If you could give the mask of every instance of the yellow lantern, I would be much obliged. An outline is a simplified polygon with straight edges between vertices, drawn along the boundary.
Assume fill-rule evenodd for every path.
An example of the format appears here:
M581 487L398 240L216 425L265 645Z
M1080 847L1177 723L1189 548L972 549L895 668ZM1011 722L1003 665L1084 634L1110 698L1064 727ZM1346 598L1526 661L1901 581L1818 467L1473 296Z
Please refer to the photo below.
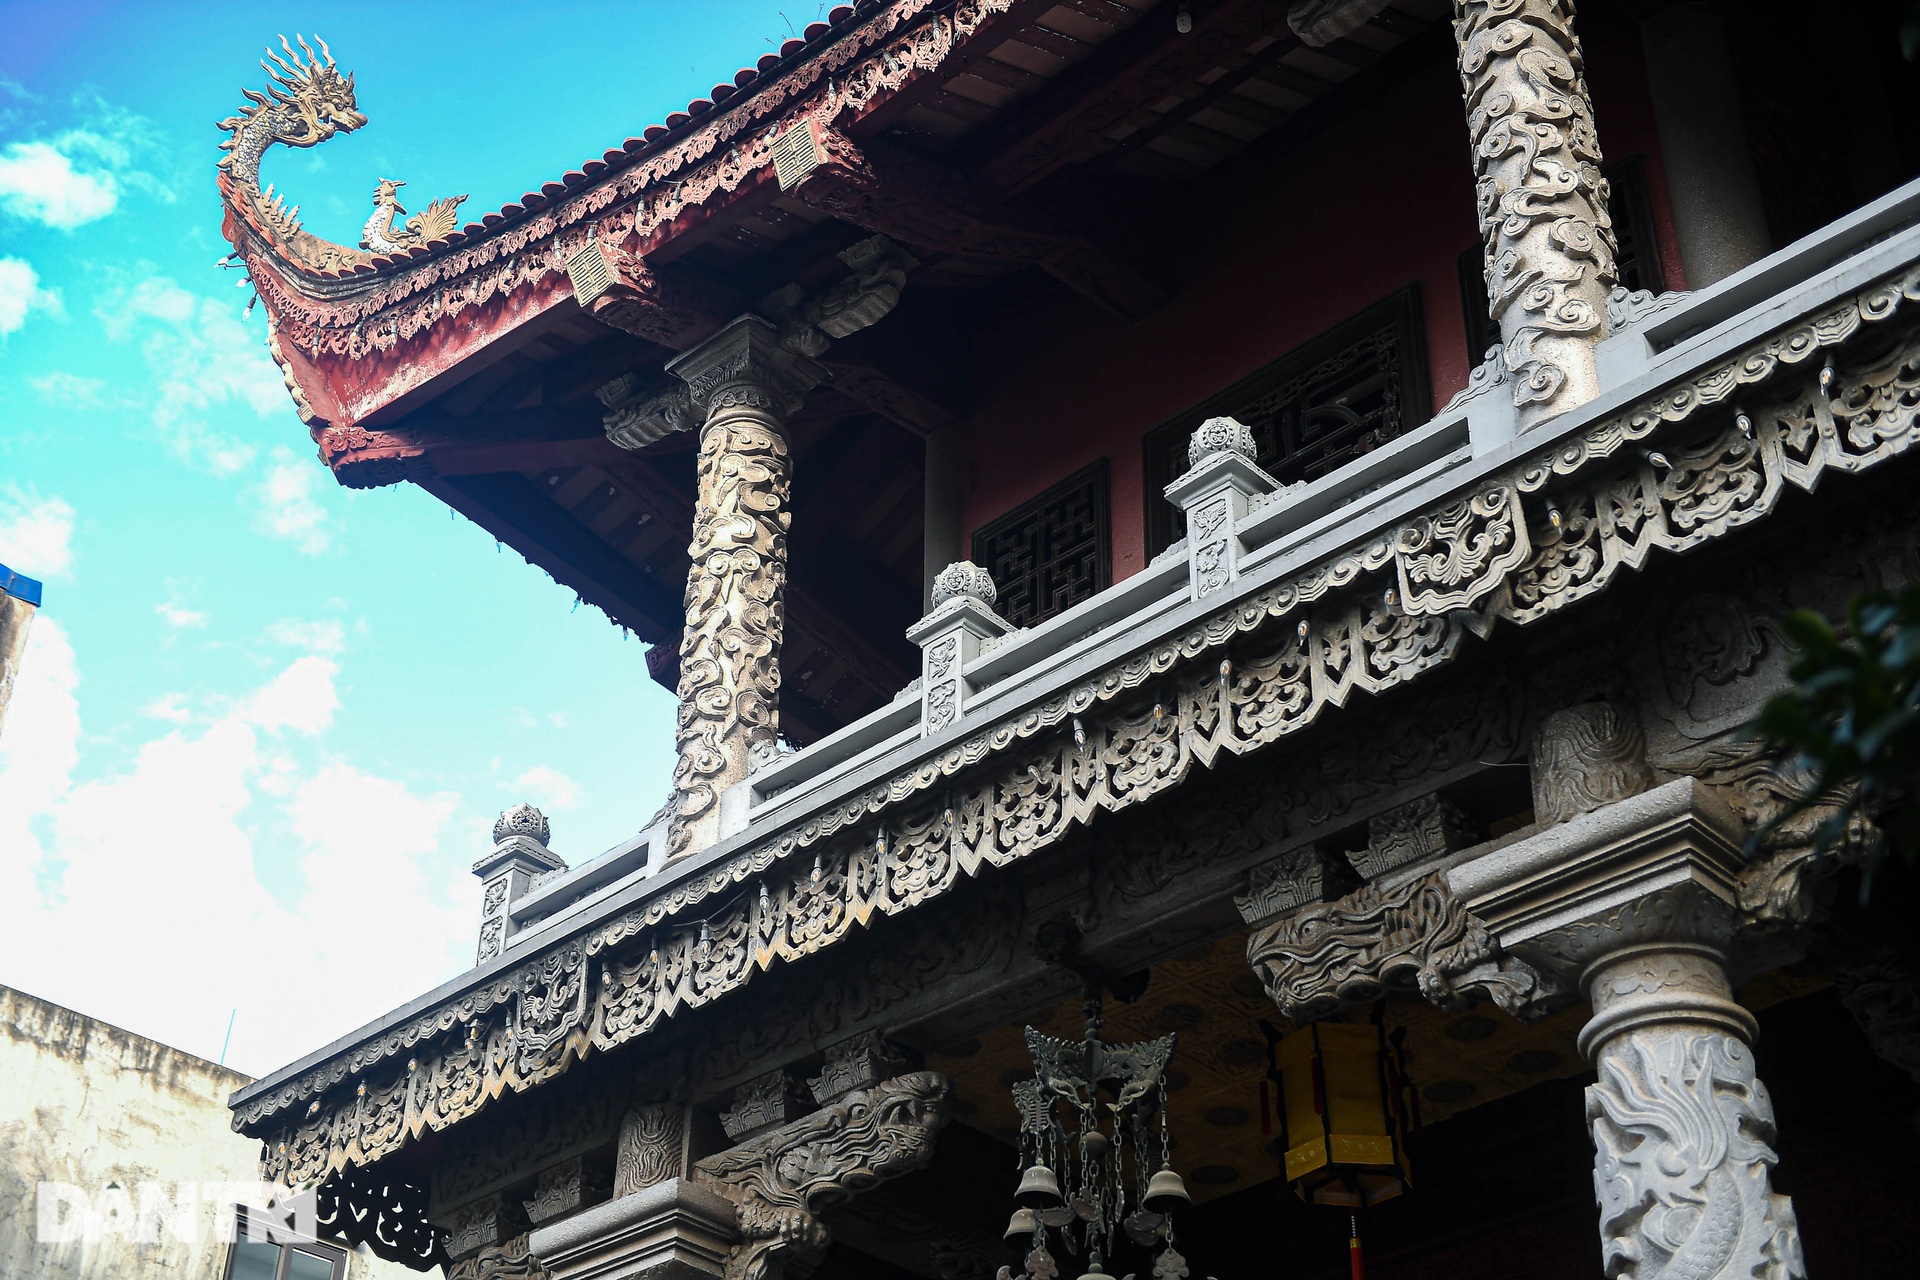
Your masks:
M1411 1181L1405 1146L1415 1122L1408 1119L1410 1087L1404 1071L1404 1055L1397 1043L1391 1050L1382 1025L1316 1022L1283 1038L1267 1026L1274 1050L1271 1077L1279 1087L1285 1176L1303 1198L1312 1203L1356 1209L1377 1204L1405 1192Z

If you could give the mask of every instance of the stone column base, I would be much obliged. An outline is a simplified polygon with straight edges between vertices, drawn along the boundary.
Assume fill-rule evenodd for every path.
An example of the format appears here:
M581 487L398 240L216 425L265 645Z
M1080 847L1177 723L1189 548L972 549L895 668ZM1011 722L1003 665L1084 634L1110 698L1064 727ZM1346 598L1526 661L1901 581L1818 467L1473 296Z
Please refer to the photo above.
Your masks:
M724 1274L729 1253L738 1236L736 1208L730 1201L688 1180L674 1178L583 1211L532 1233L528 1247L555 1280L716 1280Z

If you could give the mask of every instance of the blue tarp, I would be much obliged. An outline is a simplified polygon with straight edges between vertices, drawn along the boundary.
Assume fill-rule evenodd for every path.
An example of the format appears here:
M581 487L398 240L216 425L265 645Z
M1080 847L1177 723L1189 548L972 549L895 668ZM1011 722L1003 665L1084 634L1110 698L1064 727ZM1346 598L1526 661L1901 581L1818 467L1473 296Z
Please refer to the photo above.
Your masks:
M9 595L37 607L41 604L42 594L42 583L17 573L0 563L0 594Z

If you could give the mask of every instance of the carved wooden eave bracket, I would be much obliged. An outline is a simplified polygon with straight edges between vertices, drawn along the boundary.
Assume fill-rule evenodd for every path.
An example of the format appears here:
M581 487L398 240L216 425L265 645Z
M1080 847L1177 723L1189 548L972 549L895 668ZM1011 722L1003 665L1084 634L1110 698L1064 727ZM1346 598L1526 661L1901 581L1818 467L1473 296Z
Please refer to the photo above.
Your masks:
M1502 619L1527 626L1597 592L1658 550L1685 551L1764 518L1790 488L1811 490L1826 473L1864 471L1906 454L1920 438L1916 393L1920 268L1911 266L1583 425L1387 526L1389 531L1301 569L1247 580L1227 605L1194 604L1180 630L990 723L960 722L879 782L816 807L667 879L616 918L600 920L537 956L478 971L478 981L350 1050L241 1097L235 1127L268 1139L270 1175L296 1181L377 1159L423 1133L457 1123L505 1092L525 1090L593 1050L613 1048L744 986L758 973L824 950L876 918L912 910L965 880L1044 850L1101 813L1136 805L1179 785L1196 766L1265 749L1314 723L1327 709L1422 678ZM1462 958L1478 946L1467 928Z
M774 139L799 118L848 128L942 65L957 47L1013 7L1015 0L966 0L950 7L933 0L891 0L847 19L765 70L749 89L611 151L472 224L451 227L452 205L442 202L398 222L397 195L381 186L372 230L396 248L379 253L321 241L298 226L296 211L258 181L259 159L271 145L312 146L367 123L354 104L352 77L339 74L327 52L288 66L306 79L278 91L288 102L249 91L250 106L230 120L219 182L226 213L222 230L267 310L275 332L275 356L310 427L356 424L499 336L573 296L567 268L604 223L638 265L670 240L772 184ZM667 327L698 327L699 318L668 315ZM643 310L651 286L636 269ZM672 307L671 284L656 299Z
M616 1186L613 1199L532 1231L497 1251L507 1256L528 1255L554 1280L576 1280L607 1274L636 1275L664 1273L708 1280L778 1280L791 1268L804 1275L819 1263L831 1239L822 1215L872 1187L925 1167L933 1157L937 1135L947 1122L951 1081L936 1072L907 1073L841 1096L814 1113L763 1132L683 1170L653 1164L651 1177L635 1177L636 1186ZM463 1264L455 1264L451 1280L464 1280Z

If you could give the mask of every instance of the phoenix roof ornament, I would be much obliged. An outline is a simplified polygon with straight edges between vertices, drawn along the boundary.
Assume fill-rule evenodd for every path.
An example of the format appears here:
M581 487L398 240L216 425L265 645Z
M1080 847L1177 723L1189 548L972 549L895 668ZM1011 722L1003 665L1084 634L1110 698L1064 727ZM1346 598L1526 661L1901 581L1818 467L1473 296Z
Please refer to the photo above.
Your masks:
M235 199L249 208L256 226L283 254L312 269L336 269L372 263L374 255L401 252L449 235L458 225L456 209L467 195L434 200L420 213L409 216L397 199L398 180L380 179L375 191L373 213L363 229L360 249L314 237L301 227L298 205L290 207L271 185L261 188L258 175L265 150L276 144L305 149L365 126L369 118L357 108L353 73L341 74L325 41L316 35L318 54L302 35L290 42L282 34L277 52L269 45L261 65L271 81L266 91L242 88L248 104L218 125L230 135L220 145L225 154L219 163L224 185Z

